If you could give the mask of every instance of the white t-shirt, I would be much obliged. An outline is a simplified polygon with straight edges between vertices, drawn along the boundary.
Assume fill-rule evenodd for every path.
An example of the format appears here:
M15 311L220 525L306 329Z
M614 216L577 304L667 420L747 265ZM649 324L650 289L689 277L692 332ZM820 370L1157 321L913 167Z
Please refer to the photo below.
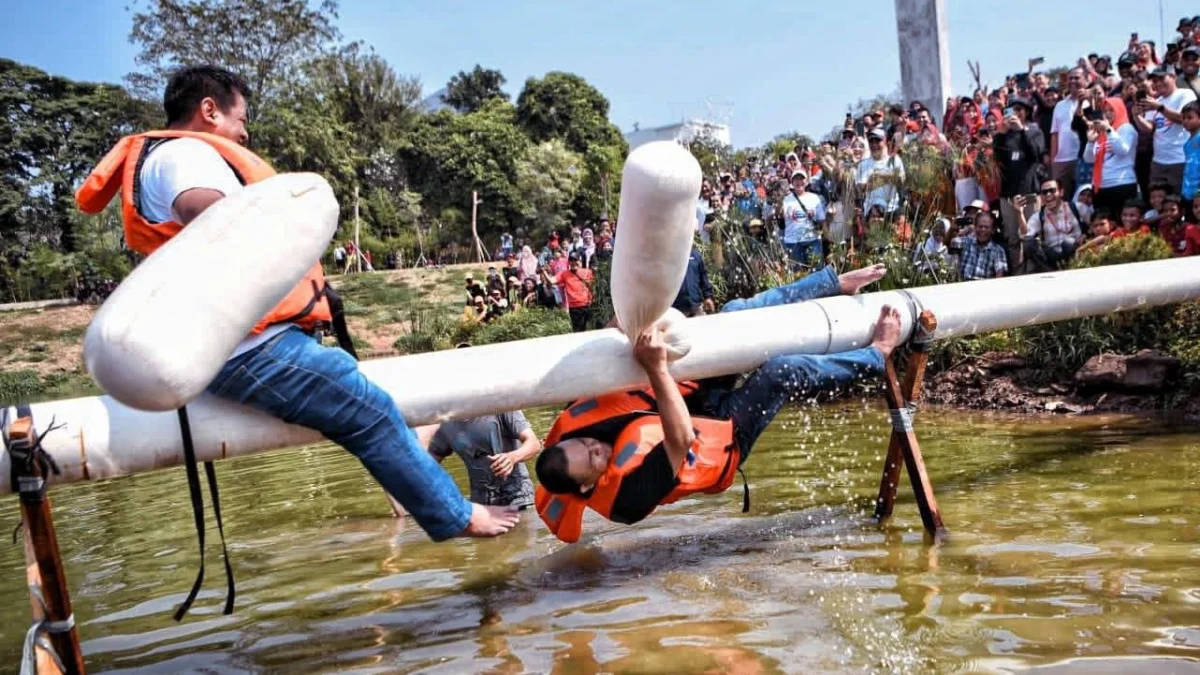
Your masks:
M1041 234L1046 245L1051 248L1061 246L1068 238L1076 242L1082 235L1081 224L1075 216L1067 202L1063 200L1057 209L1045 207L1031 217L1027 224L1029 237L1036 237ZM1043 224L1041 216L1044 212L1046 222Z
M1171 165L1186 163L1184 147L1190 135L1182 125L1171 121L1157 111L1143 113L1143 118L1154 126L1153 153L1153 161L1158 164ZM1197 100L1195 93L1188 89L1177 89L1171 96L1155 99L1169 109L1177 113L1189 102Z
M242 186L236 175L215 148L201 140L193 138L179 138L166 141L153 148L145 160L139 175L140 181L141 212L146 219L152 222L179 221L178 217L173 204L180 194L188 190L200 188L216 190L227 196L241 190ZM279 324L268 328L258 335L246 338L235 349L230 359L258 346L294 324Z
M798 199L794 193L789 193L782 203L785 224L783 236L783 243L791 244L812 241L819 238L817 224L825 221L825 214L824 203L821 197L811 192L805 192Z
M1079 102L1071 98L1067 98L1057 103L1054 108L1050 133L1058 133L1058 150L1056 156L1052 158L1052 162L1072 162L1077 160L1080 148L1079 137L1070 127Z
M896 177L900 181L905 180L905 170L903 162L899 156L890 156L877 160L869 156L858 163L856 181L859 186L865 186L871 177L875 175ZM868 213L873 206L879 205L886 211L890 212L899 208L899 193L896 185L883 185L874 189L866 196L863 206L864 214Z

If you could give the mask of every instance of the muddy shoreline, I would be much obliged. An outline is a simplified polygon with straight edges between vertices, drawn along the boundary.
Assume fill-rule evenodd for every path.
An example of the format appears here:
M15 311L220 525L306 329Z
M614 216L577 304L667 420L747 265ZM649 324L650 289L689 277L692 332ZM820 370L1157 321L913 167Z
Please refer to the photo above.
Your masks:
M965 357L944 370L926 372L922 404L967 409L1044 415L1063 414L1079 415L1107 413L1150 413L1167 416L1183 423L1200 425L1200 392L1184 390L1179 380L1156 391L1132 389L1118 385L1102 386L1081 384L1072 373L1052 372L1033 366L1017 354L995 352L977 356Z

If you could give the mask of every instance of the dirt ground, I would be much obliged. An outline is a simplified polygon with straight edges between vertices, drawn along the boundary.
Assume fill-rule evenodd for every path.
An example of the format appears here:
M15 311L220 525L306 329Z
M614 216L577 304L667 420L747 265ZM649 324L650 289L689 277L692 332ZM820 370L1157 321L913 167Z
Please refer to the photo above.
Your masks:
M1110 412L1133 413L1171 411L1189 422L1200 422L1200 395L1187 396L1174 391L1159 393L1137 393L1114 391L1081 391L1071 377L1050 378L1042 369L1030 367L1021 357L1008 353L991 353L961 361L946 371L927 376L923 398L926 403L961 408L996 410L1034 414L1080 414Z

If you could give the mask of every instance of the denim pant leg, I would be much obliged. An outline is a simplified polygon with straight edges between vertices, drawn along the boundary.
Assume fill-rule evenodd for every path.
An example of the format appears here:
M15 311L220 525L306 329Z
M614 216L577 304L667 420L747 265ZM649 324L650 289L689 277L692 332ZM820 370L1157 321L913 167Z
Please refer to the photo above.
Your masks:
M359 458L372 476L408 511L434 542L458 535L467 526L472 508L453 480L421 446L390 395L362 375L355 360L341 349L324 347L303 332L288 329L257 348L231 359L208 387L212 394L247 405L287 422L315 429Z
M784 355L771 358L756 370L742 387L726 394L716 407L716 416L733 420L736 440L743 460L749 455L755 442L786 403L843 387L864 376L882 374L885 366L882 353L873 346L829 355Z
M834 296L842 293L837 276L832 267L827 266L789 284L761 292L749 299L735 299L728 302L722 307L721 312L728 312L797 303L818 298Z

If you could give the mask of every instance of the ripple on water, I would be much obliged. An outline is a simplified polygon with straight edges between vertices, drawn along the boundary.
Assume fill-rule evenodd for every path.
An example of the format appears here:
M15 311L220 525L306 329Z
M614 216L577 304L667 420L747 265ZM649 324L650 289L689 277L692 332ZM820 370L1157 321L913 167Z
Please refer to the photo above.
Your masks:
M379 492L353 457L323 446L222 464L219 470L232 555L241 593L234 617L220 617L221 575L211 575L198 605L182 625L169 618L196 571L196 546L182 472L160 472L125 480L55 489L56 513L91 672L168 673L283 672L391 673L552 672L927 673L1048 666L1074 672L1137 672L1141 667L1180 672L1196 663L1172 657L1200 654L1200 583L1195 466L1200 466L1200 435L1112 422L1044 421L931 410L921 415L923 450L952 537L946 546L928 547L905 479L892 521L878 527L869 518L889 429L884 414L871 404L791 413L767 431L746 468L752 487L752 514L741 516L741 491L680 501L633 529L587 519L588 544L562 548L527 514L519 530L498 540L429 544L409 521L391 521ZM27 607L20 547L0 547L0 597L11 607ZM0 657L11 663L28 622L22 611L0 614ZM544 430L549 412L531 410L530 419ZM446 466L462 482L462 468L451 460Z

